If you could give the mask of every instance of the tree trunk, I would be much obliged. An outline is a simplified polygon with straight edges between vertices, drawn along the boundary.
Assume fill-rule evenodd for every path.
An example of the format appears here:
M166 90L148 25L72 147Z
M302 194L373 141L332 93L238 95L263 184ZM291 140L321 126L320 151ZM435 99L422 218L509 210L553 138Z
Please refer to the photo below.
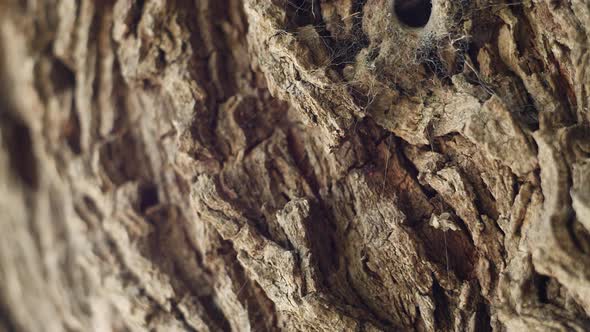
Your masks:
M398 0L0 0L0 331L278 331L588 331L590 322L590 1Z

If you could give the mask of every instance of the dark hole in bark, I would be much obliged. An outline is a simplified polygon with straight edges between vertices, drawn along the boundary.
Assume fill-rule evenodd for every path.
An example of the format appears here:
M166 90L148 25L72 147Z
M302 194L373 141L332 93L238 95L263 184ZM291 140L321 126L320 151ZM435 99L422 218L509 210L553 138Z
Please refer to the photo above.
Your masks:
M150 183L140 186L139 191L139 198L140 200L139 205L140 211L145 212L149 208L158 204L159 202L158 188Z
M480 303L478 306L476 316L476 331L486 332L491 331L492 331L489 309L484 303Z
M432 9L432 5L431 0L396 0L394 7L395 12L400 22L410 27L415 28L424 27L428 22L430 18Z
M535 278L534 282L537 288L538 296L539 301L542 303L550 303L549 301L548 290L548 286L551 279L546 276L540 275Z
M18 175L25 184L33 189L37 189L39 184L38 163L36 156L34 152L33 143L30 130L25 122L8 110L3 109L4 106L2 96L0 96L0 136L0 142L6 142L0 145L1 149L3 144L10 157L9 161L14 173Z

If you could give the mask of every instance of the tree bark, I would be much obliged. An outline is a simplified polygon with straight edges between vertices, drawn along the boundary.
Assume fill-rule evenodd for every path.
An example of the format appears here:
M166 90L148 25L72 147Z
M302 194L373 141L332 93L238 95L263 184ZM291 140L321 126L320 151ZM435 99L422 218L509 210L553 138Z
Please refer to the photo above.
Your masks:
M0 12L0 331L415 331L588 331L590 326L590 1L398 0L2 0Z

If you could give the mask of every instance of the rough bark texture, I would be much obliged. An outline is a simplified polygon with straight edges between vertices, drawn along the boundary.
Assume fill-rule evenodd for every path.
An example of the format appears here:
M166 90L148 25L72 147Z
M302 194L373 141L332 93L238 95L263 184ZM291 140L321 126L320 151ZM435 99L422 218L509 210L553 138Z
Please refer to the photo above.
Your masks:
M127 331L154 330L223 331L590 331L590 4L589 0L551 1L432 0L360 0L0 0L0 331Z

